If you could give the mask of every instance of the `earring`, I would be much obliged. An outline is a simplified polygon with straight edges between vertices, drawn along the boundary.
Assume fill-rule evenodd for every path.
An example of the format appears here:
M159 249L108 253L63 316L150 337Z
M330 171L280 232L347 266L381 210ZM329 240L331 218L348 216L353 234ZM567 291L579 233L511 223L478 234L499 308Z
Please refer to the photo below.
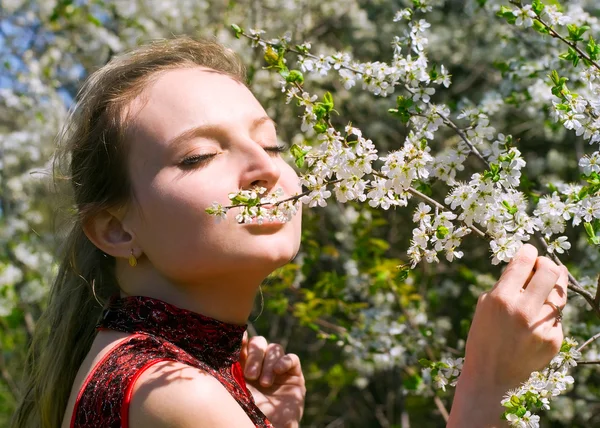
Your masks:
M137 264L137 260L133 253L133 249L131 249L131 253L128 260L131 267L135 267Z

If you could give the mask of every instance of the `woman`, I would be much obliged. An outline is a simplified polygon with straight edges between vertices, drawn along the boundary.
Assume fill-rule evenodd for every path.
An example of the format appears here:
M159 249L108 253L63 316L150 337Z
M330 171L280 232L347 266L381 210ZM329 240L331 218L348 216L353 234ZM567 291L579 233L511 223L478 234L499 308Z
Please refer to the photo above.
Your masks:
M32 347L26 395L15 417L15 427L295 427L301 419L305 389L298 358L260 338L244 343L242 336L259 284L269 273L293 259L300 246L300 214L287 223L237 225L233 216L218 224L204 211L214 200L226 204L228 192L260 186L270 190L282 188L286 197L299 192L297 173L279 156L275 125L244 83L244 70L235 55L217 43L180 38L147 45L115 59L89 77L79 95L78 106L63 139L78 216L65 246L66 251L44 315ZM480 299L467 343L466 361L452 409L449 427L500 426L502 394L525 380L530 372L547 364L560 347L563 335L556 311L566 303L567 270L524 246L493 288ZM96 299L111 299L104 313Z

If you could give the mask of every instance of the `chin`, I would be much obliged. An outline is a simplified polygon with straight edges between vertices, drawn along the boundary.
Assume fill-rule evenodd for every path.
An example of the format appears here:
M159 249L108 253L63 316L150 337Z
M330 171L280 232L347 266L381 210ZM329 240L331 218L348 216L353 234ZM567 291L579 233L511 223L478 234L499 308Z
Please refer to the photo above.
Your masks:
M254 240L244 253L239 255L240 259L248 260L250 264L255 266L258 264L263 265L270 270L274 270L285 265L294 259L299 249L299 240L281 239L282 240L270 239L259 240Z

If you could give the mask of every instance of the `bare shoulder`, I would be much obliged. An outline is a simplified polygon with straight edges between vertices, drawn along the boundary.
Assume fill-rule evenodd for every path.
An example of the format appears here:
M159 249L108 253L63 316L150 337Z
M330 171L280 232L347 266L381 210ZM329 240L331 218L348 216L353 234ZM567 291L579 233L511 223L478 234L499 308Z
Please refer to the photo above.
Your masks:
M221 383L206 372L178 362L166 361L155 364L144 371L135 383L129 409L129 427L134 428L174 428L231 427L250 428L255 426L242 409Z

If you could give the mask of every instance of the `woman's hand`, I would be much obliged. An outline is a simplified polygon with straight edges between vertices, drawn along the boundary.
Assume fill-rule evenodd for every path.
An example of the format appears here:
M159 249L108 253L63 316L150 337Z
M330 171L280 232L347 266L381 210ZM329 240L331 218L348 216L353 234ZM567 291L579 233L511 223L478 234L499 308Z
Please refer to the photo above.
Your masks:
M557 320L558 310L553 305L563 308L567 298L568 270L563 266L559 266L546 257L538 257L536 248L528 244L523 246L507 267L491 291L482 294L479 299L467 341L464 367L458 383L450 419L448 426L501 426L500 417L502 410L500 403L503 395L510 389L517 387L528 378L531 372L544 368L559 351L563 340L562 324Z
M268 344L267 340L261 336L253 337L249 339L245 335L241 353L241 363L248 386L258 407L268 418L275 428L297 428L304 409L304 400L306 392L305 382L298 356L294 354L285 354L283 347L274 343Z

